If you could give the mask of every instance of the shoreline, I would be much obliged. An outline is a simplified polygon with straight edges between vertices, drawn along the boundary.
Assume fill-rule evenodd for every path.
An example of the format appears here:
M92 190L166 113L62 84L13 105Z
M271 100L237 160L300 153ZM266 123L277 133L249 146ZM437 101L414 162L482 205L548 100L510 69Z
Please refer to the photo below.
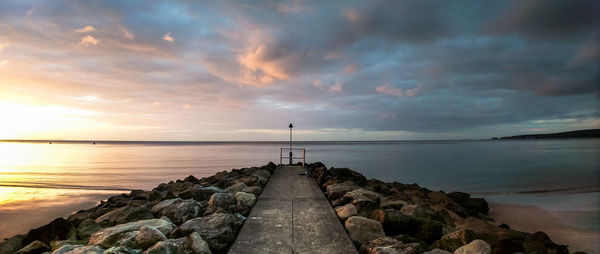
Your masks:
M559 212L548 211L534 205L526 205L506 203L490 203L490 211L489 215L494 219L497 225L503 224L507 224L513 229L525 232L532 233L539 231L547 233L550 238L557 242L564 244L569 245L568 249L572 252L581 251L588 253L600 253L600 232L591 230L572 227L564 224L561 220L574 220L573 215L566 212Z

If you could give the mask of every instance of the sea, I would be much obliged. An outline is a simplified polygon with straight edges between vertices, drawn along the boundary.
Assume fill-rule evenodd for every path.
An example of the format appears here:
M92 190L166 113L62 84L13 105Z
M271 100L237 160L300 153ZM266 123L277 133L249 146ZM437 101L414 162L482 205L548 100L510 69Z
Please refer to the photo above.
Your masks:
M577 219L565 221L569 226L600 232L600 139L549 139L545 140L477 140L431 141L317 142L293 142L294 148L306 148L306 162L322 162L328 167L346 167L357 171L369 178L376 178L387 182L416 183L431 190L456 191L468 192L477 197L483 197L490 202L538 206L544 210L574 214ZM223 170L264 165L270 162L279 163L280 148L289 146L288 142L141 142L119 141L1 141L0 146L0 240L45 224L57 217L66 217L75 211L92 207L108 197L136 189L149 190L161 183L184 178L190 174L200 178Z

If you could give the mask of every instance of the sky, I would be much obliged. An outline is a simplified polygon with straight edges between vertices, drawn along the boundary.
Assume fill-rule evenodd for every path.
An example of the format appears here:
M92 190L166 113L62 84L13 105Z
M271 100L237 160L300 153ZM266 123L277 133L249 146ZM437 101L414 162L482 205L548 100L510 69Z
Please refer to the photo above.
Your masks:
M293 122L296 140L376 140L473 139L522 134L600 128L600 1L540 1L200 1L52 1L0 0L0 139L159 140L287 140L289 122Z

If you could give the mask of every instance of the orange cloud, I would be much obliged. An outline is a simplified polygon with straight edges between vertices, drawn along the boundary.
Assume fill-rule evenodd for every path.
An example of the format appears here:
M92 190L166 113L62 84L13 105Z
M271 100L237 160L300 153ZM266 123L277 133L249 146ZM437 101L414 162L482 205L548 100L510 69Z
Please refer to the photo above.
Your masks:
M90 35L86 35L88 36L83 37L80 42L79 45L96 45L100 42L97 39Z
M169 34L171 33L167 33L163 36L163 40L170 42L174 42L176 40Z
M88 25L88 26L83 27L78 29L75 29L74 31L79 33L92 32L96 30L93 26Z
M265 45L261 45L247 48L246 52L238 56L238 61L243 68L242 72L245 80L250 83L254 80L263 85L269 84L277 80L285 80L289 78L289 74L281 67L281 64L266 59L266 49Z
M341 83L337 82L339 83L336 83L333 87L332 85L329 89L330 92L342 92L343 90Z

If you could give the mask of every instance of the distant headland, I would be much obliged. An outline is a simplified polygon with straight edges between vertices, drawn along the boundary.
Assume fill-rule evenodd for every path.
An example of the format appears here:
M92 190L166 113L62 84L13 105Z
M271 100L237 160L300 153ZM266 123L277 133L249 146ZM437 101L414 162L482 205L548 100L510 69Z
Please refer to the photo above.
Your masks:
M563 132L546 134L535 134L521 135L502 137L500 138L494 137L491 139L551 139L574 138L600 138L600 129L589 129L585 130L580 130Z

